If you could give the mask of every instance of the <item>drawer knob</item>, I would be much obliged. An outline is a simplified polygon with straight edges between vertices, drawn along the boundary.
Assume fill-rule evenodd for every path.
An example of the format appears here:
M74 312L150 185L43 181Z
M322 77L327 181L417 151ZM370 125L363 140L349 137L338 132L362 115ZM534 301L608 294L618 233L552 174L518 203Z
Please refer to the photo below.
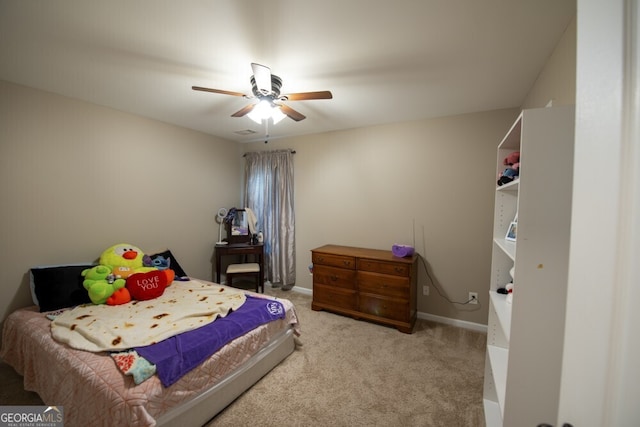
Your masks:
M333 281L337 281L338 279L338 277L334 275L330 276L330 279Z

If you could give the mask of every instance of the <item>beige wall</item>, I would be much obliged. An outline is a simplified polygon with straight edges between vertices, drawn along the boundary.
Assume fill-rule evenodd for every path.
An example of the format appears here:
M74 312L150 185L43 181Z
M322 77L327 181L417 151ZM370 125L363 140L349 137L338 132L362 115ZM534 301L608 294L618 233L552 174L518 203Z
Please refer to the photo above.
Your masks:
M576 18L574 18L568 26L565 32L537 79L522 105L522 109L545 107L551 100L553 105L575 105L576 91Z
M17 307L29 305L28 272L30 266L93 261L110 245L122 242L133 244L148 252L170 248L189 275L211 279L212 243L217 240L216 212L220 206L231 206L238 203L240 157L237 145L205 134L0 81L0 197L2 204L0 215L0 253L4 263L0 273L0 320Z
M448 304L428 281L421 264L419 275L419 311L479 323L486 323L488 285L490 277L493 199L495 184L495 152L497 144L518 114L518 109L504 110L335 132L247 145L247 150L286 148L295 149L296 254L297 286L312 289L312 281L307 268L311 261L310 249L330 243L390 250L393 243L414 244L428 264L430 274L443 294L453 301L466 301L469 291L478 292L483 304L463 306ZM429 298L422 296L422 285L431 286Z

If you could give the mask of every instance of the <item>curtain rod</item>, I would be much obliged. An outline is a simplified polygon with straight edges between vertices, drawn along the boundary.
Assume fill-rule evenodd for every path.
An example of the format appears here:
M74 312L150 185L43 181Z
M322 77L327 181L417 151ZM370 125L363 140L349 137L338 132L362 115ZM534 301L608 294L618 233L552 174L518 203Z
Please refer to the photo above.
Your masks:
M296 151L294 150L289 150L291 154L296 154ZM246 157L247 153L246 153L241 157Z

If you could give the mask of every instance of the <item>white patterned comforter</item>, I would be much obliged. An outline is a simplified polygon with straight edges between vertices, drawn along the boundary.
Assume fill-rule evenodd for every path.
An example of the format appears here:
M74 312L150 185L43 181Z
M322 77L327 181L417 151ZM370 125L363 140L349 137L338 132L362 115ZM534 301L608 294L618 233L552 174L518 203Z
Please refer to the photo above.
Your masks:
M118 306L85 304L63 312L54 319L51 325L51 333L57 341L64 342L73 348L95 352L111 350L124 350L135 347L150 345L184 332L192 330L213 322L219 317L224 317L232 310L237 310L245 301L245 291L194 279L189 281L174 281L160 297L143 301L134 301Z

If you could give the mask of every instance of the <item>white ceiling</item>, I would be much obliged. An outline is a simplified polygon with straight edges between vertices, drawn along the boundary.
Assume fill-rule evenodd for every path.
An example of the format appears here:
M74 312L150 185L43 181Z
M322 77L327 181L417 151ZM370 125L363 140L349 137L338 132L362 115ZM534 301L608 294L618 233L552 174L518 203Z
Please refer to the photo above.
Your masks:
M233 118L229 116L250 102L243 98L190 90L195 85L251 94L251 62L262 63L283 79L282 93L332 90L333 100L292 101L287 104L308 117L299 123L287 118L268 130L272 138L292 136L395 122L520 106L552 51L575 13L575 0L119 0L54 0L42 1L0 0L0 79L21 84L175 124L239 142L264 140L265 129L248 118ZM245 137L235 132L250 129L257 133Z

